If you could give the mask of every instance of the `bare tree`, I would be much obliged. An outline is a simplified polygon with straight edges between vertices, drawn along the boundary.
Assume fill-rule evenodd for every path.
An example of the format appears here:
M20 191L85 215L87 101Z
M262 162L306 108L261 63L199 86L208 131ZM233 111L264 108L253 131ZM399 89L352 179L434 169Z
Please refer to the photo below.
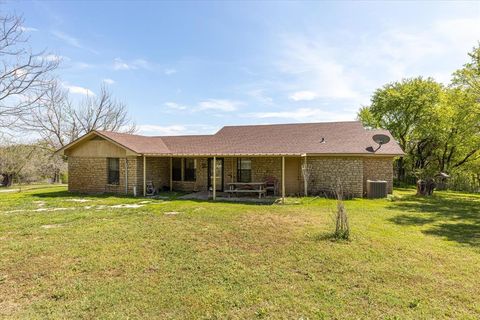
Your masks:
M313 167L311 164L307 163L307 159L305 158L304 162L301 166L301 169L304 180L304 188L305 196L308 196L308 185L310 181L311 176L313 171Z
M0 16L0 127L6 128L10 127L17 122L19 118L29 110L45 93L45 86L49 84L48 77L49 73L58 66L59 59L49 59L44 56L44 52L33 53L27 43L29 38L24 34L23 22L23 18L11 15Z
M79 135L79 129L75 115L75 111L69 98L68 91L61 86L58 81L53 81L49 86L42 97L38 101L28 114L22 117L22 122L19 128L31 131L39 135L40 139L46 143L45 146L52 151L65 145L77 138Z
M89 96L80 103L79 107L74 110L74 115L81 134L94 130L118 131L132 133L136 130L135 126L130 119L128 115L128 111L124 103L114 99L110 91L103 85L98 96Z
M38 134L47 147L52 151L64 146L86 133L92 130L102 130L126 132L131 133L135 131L135 126L129 118L126 105L114 99L106 87L102 87L99 96L89 96L76 105L70 100L68 93L58 81L53 81L43 96L26 116L23 117L21 128Z

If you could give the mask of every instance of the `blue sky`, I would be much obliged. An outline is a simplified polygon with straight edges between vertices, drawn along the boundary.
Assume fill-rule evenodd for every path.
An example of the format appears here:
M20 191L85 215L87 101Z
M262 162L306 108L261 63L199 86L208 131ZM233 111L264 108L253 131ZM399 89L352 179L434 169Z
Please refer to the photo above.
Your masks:
M451 73L467 61L467 54L480 39L480 2L187 2L84 2L74 1L54 2L3 2L1 6L3 12L23 14L33 50L47 49L50 58L62 57L62 66L57 72L63 84L76 99L98 92L102 83L108 85L117 97L125 102L141 133L155 135L212 133L224 125L354 120L359 107L367 105L373 91L387 82L420 75L432 77L447 84Z

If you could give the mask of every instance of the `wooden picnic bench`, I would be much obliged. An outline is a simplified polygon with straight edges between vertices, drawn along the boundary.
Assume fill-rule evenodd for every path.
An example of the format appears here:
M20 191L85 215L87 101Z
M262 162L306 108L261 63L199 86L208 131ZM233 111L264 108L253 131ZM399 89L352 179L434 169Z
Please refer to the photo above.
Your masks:
M254 182L246 183L238 182L234 182L232 183L227 183L228 187L228 189L224 191L228 193L229 198L232 194L255 193L259 193L258 194L259 199L266 194L265 183L263 182Z

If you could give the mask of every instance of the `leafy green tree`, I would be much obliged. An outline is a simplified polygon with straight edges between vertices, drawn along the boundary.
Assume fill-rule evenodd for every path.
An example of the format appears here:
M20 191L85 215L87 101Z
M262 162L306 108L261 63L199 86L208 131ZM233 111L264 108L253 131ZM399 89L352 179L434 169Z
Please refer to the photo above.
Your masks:
M469 91L458 87L445 89L442 95L442 101L436 111L436 121L432 131L437 141L436 157L438 162L438 170L442 172L450 172L470 162L480 158L480 105L477 101L476 97Z
M457 70L453 75L452 84L454 87L464 89L472 94L477 97L477 102L480 102L480 42L478 47L474 47L471 53L469 53L470 61L465 64L462 69Z
M430 78L417 77L387 84L381 88L376 90L372 97L370 106L364 107L358 112L358 118L367 126L375 128L381 127L389 130L398 142L407 155L406 159L399 159L397 165L399 179L405 178L406 162L410 164L411 168L423 168L427 166L434 152L434 145L435 139L429 129L436 117L435 111L440 101L440 95L443 89L441 85Z

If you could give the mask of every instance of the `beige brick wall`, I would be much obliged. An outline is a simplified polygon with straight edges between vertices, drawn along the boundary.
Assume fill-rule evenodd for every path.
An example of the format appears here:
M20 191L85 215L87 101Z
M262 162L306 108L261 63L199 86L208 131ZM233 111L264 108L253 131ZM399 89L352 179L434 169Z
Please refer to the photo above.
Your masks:
M136 157L129 157L127 158L128 168L128 194L132 194L133 196L133 186L137 186L137 194L139 194L140 190L137 185L137 159Z
M369 157L363 159L363 180L364 190L366 190L366 180L383 180L387 181L387 189L388 193L393 193L393 157L389 157L375 158Z
M102 193L105 192L105 186L107 182L107 163L105 158L90 158L68 157L68 171L69 175L68 184L68 190L72 192Z
M166 157L146 157L146 181L152 181L154 185L157 189L161 190L163 186L169 187L170 181L170 158ZM136 165L137 184L136 182L137 190L143 195L143 157L137 157L136 159L137 167Z
M350 194L356 197L361 197L363 194L363 161L361 158L351 157L308 157L307 162L312 165L312 171L309 185L308 186L310 195L324 191L333 191L339 183L344 193Z
M74 157L70 156L68 159L68 170L69 174L68 187L69 191L73 192L90 193L112 193L125 194L126 190L125 188L126 178L125 173L126 164L125 160L127 159L128 167L128 193L133 195L133 185L138 187L137 174L137 160L135 157L119 158L120 171L119 184L117 185L111 185L107 184L108 175L107 158L91 157Z
M332 190L339 181L344 191L357 197L363 196L367 179L376 180L386 180L388 184L388 192L391 193L393 188L393 158L328 157L308 157L308 163L313 166L309 187L309 193L313 194L326 190ZM120 184L116 186L107 184L107 158L69 157L68 161L69 173L69 191L91 193L101 193L108 192L125 194L125 158L120 158ZM252 162L252 181L263 181L266 176L275 176L279 182L279 192L281 188L281 157L253 157L249 158ZM152 180L156 187L160 189L164 186L169 186L170 178L170 158L147 157L147 168L146 172L147 180ZM207 158L197 158L197 178L195 182L183 181L173 181L173 190L190 191L207 191ZM128 193L133 195L133 187L137 186L137 195L143 195L143 157L128 157ZM228 183L237 181L237 158L224 158L224 189ZM299 192L303 192L303 180L300 173L299 178Z

